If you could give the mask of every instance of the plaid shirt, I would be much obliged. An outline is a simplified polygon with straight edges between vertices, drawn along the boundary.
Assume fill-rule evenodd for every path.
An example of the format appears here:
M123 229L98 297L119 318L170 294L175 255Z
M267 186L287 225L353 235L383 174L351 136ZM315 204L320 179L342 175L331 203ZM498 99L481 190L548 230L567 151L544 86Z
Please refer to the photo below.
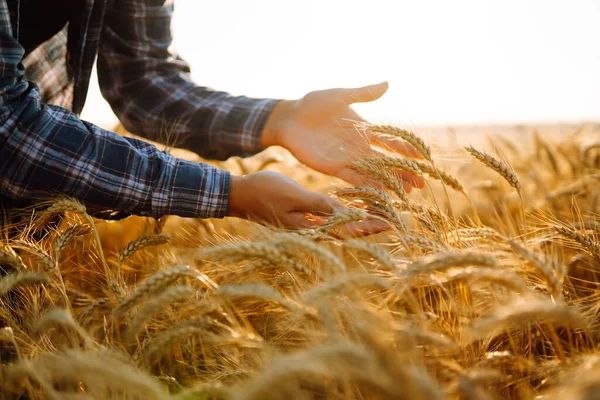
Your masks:
M143 141L122 137L81 120L76 116L83 108L94 60L98 54L98 72L101 91L122 123L129 131L157 141L166 126L173 126L177 144L207 158L222 159L235 155L246 156L261 151L260 134L276 100L238 97L195 85L190 78L188 65L169 49L172 41L170 30L173 6L170 0L82 0L83 6L78 17L71 20L64 30L23 58L24 51L18 40L18 10L13 10L12 24L7 1L18 5L19 0L0 0L0 199L5 203L38 200L41 191L64 194L81 200L92 209L112 209L157 217L167 214L204 218L224 216L227 207L230 182L230 173L213 167L176 158Z

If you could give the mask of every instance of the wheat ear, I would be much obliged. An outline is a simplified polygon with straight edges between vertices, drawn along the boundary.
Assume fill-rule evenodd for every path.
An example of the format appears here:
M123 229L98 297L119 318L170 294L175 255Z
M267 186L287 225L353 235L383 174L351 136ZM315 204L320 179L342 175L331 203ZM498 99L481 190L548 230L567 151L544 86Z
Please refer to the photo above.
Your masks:
M135 337L143 328L146 322L147 321L152 318L162 310L174 303L189 297L196 293L196 290L188 286L179 285L169 288L155 297L145 304L130 322L127 327L124 337L126 342L133 343Z
M448 172L442 169L436 167L432 164L427 163L420 161L414 161L414 162L422 172L426 174L431 178L436 179L440 181L444 184L457 191L464 193L464 188L458 179L453 176Z
M460 252L449 252L423 257L410 264L405 270L400 273L401 277L429 274L433 272L440 272L452 267L481 266L493 268L500 268L498 261L492 254L478 251L462 251Z
M390 125L371 125L367 128L372 132L378 134L382 134L400 138L411 145L423 158L432 163L433 163L430 147L418 136L411 131Z
M597 260L600 261L600 243L595 241L589 236L574 229L559 225L555 225L554 227L558 233L565 237L570 239L581 245L584 250Z
M12 273L0 278L0 296L5 294L14 289L21 286L33 284L46 284L50 282L49 276L42 274L38 273L29 271L22 271L24 272Z
M94 341L82 327L78 324L74 320L69 312L60 309L58 310L54 310L45 315L37 321L32 331L39 336L53 327L59 326L73 330L82 338L86 348L92 348L94 345Z
M153 235L151 236L147 236L141 237L128 243L120 254L119 257L119 261L121 264L126 260L131 257L134 253L146 247L159 245L164 244L169 242L170 238L168 235Z
M21 359L21 355L19 347L16 341L14 336L13 329L9 327L0 328L0 347L3 353L3 357L0 363L5 364L17 362Z
M376 260L379 264L383 268L390 271L395 270L395 264L393 260L387 252L379 245L371 243L366 242L362 240L351 240L349 241L344 241L342 244L343 248L356 251L365 256L370 257Z
M75 237L84 235L90 233L91 229L89 225L75 225L65 230L57 239L55 243L55 263L58 264L60 256L62 252L71 242Z
M25 269L25 267L21 258L11 247L7 246L2 246L4 247L0 247L0 265L7 265L14 269L18 271Z
M180 265L171 268L159 271L140 284L131 295L121 302L113 312L113 317L119 317L134 307L144 298L151 294L159 292L174 282L181 277L192 277L197 278L199 273L195 270L186 265Z
M562 265L546 257L543 257L535 253L527 248L512 240L508 240L509 244L514 251L522 257L527 260L543 274L546 280L549 292L560 297L562 289L562 280L567 276L566 268Z
M522 192L522 186L518 177L512 168L488 154L480 151L471 146L468 146L464 148L474 157L479 161L502 176L509 184L511 186L516 189L516 190L521 202L521 207L523 222L523 227L524 233L523 240L525 240L525 236L527 232L524 200Z
M317 230L319 232L325 232L334 229L351 222L359 221L363 220L369 216L369 214L363 210L350 208L335 214L326 220L323 224L321 224Z

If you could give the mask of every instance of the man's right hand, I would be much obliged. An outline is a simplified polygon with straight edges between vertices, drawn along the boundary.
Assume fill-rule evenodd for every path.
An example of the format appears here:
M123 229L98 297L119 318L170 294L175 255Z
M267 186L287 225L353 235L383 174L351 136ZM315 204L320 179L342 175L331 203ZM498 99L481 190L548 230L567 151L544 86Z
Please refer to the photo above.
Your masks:
M325 217L332 215L338 210L343 210L344 206L327 196L307 190L292 179L281 174L270 171L262 171L244 176L231 176L231 187L227 215L251 220L262 224L291 229L298 229L315 228L325 221ZM386 224L380 221L372 220L349 223L345 226L342 233L343 236L360 236L379 232L389 228Z

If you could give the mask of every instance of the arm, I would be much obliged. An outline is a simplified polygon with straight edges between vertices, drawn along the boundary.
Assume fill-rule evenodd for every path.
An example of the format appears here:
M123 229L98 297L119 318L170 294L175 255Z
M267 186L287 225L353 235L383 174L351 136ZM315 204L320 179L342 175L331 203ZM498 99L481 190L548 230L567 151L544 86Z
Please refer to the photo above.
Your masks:
M199 217L223 217L227 209L230 181L229 173L206 165L189 162L175 158L142 141L127 139L78 119L75 115L62 108L41 104L36 85L24 79L22 62L23 49L13 36L5 0L0 0L0 191L3 195L13 199L39 200L40 192L60 193L80 199L91 208L110 208L158 217L165 214Z
M127 130L153 140L159 140L167 127L173 127L177 145L195 152L204 157L222 160L234 155L247 156L262 150L260 136L266 121L277 101L270 99L254 99L242 96L236 97L196 85L190 78L188 65L168 48L172 45L170 26L173 10L172 2L149 0L118 0L107 11L99 52L98 65L99 82L103 95Z

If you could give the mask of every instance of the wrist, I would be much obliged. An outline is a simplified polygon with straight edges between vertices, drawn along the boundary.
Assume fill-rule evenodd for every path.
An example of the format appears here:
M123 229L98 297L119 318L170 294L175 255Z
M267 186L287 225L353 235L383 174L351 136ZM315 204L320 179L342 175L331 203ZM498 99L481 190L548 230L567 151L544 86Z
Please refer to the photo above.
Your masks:
M246 176L237 176L231 175L230 182L230 187L228 203L226 212L226 216L230 216L235 217L244 218L245 214L243 210L244 201L243 199L245 190L244 188L246 184L247 180Z
M291 100L282 100L277 103L273 109L267 121L261 134L261 146L264 148L276 145L281 145L281 137L280 133L283 125L287 122L295 101Z

